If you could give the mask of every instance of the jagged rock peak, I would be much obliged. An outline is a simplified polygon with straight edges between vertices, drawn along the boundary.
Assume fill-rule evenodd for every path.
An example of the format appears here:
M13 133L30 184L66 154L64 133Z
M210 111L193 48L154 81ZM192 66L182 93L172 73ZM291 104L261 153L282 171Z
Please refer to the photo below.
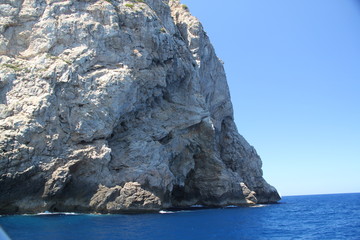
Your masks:
M186 207L196 204L211 206L237 205L279 201L279 194L262 178L261 161L254 148L238 133L233 120L232 106L224 70L201 24L180 1L142 0L127 1L119 0L2 0L0 8L0 213L27 213L45 211L111 212L134 211L152 211L172 207Z

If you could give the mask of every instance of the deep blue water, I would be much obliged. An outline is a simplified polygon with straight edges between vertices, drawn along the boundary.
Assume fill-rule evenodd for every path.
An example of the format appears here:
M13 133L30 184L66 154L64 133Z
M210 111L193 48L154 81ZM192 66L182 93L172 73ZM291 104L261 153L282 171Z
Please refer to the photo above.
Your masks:
M49 239L53 240L62 239L121 239L128 240L132 239L141 240L154 239L178 240L191 240L214 239L218 240L235 239L325 239L360 239L360 193L352 194L317 195L284 197L280 204L276 204L244 208L206 209L175 212L176 213L125 215L59 215L37 216L6 216L0 217L0 224L13 240L22 239L34 239L38 240Z

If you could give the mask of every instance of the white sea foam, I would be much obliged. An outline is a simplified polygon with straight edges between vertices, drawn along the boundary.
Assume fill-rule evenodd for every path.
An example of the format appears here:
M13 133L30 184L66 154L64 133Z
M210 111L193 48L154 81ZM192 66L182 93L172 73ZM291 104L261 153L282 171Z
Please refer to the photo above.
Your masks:
M265 207L269 205L267 204L257 204L249 206L255 208L261 207Z
M172 211L160 210L159 213L162 214L169 214L174 213L176 212Z
M80 215L79 213L71 212L52 212L46 211L41 213L35 214L39 216L54 215Z

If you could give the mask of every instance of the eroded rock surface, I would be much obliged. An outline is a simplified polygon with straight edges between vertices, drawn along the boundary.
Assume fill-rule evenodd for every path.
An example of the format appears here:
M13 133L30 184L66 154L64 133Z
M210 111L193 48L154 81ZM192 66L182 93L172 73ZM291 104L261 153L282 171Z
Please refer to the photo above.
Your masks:
M3 0L0 7L0 213L24 213L44 211L75 211L92 212L151 211L172 207L186 207L196 204L216 206L262 202L275 202L280 199L276 190L263 179L260 159L256 152L237 131L234 121L229 92L223 67L199 21L191 15L187 8L176 0L138 0L134 1L114 0Z

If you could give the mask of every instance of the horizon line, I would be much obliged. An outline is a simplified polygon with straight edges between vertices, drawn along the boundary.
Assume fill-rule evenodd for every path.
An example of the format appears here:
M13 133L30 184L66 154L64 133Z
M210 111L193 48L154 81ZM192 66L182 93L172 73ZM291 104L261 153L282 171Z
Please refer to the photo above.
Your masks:
M318 193L302 194L296 194L284 195L280 195L280 197L284 197L299 196L305 196L320 195L331 195L346 194L360 194L360 192L336 192L334 193Z

